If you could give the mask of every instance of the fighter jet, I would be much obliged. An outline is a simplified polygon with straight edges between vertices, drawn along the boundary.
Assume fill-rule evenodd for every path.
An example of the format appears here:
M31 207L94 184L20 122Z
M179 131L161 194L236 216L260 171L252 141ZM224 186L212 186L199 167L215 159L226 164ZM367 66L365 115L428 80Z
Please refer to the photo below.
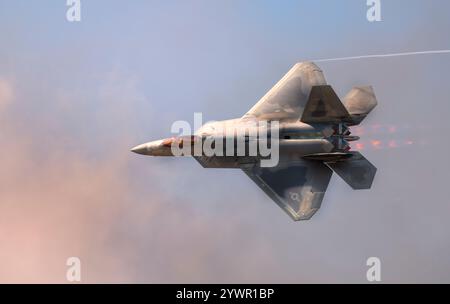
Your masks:
M230 120L207 123L190 136L185 135L154 141L134 147L131 151L140 154L154 156L173 156L178 154L174 152L174 148L193 148L182 156L192 156L205 168L233 168L242 170L276 203L295 221L310 219L320 207L333 172L337 173L353 190L370 189L377 169L365 158L359 152L351 150L349 142L359 140L358 136L352 136L349 128L360 124L377 104L372 86L355 86L341 101L331 86L327 84L322 70L313 62L302 62L294 65L289 72L244 115L240 118ZM203 143L213 138L211 148L221 143L219 149L224 151L231 147L232 151L237 152L237 140L229 140L229 134L225 134L225 140L219 142L218 135L222 135L227 126L234 126L234 137L242 137L245 144L245 152L231 155L225 153L212 155L203 151L195 153L193 147L199 143ZM258 143L261 139L259 122L267 122L264 135L269 139L276 139L278 154L277 162L269 166L262 164L268 158L258 150L257 155L248 152L251 143ZM257 136L250 136L252 128L257 130Z

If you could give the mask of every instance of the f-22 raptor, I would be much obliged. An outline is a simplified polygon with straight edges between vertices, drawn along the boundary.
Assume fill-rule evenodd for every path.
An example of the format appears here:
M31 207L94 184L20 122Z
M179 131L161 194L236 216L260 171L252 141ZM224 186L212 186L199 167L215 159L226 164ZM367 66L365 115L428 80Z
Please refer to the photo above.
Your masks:
M236 168L242 170L274 201L294 220L309 220L320 207L333 172L337 173L354 190L370 188L377 169L357 151L351 151L349 142L358 140L359 136L352 136L349 127L359 125L372 109L378 104L372 86L355 87L341 100L327 82L321 69L313 62L302 62L294 65L286 75L242 117L237 119L207 123L190 136L179 136L151 142L134 147L132 151L139 154L155 156L174 156L173 147L193 146L199 142L203 142L223 131L223 127L232 125L235 130L245 129L244 140L247 145L252 141L257 141L261 138L249 138L247 133L249 122L267 121L269 125L277 121L277 128L279 155L275 166L262 166L263 157L259 154L250 156L248 152L232 155L214 155L187 153L192 156L205 168ZM224 150L230 146L230 141L225 140L222 146ZM236 142L231 141L234 151ZM269 132L268 137L274 136L273 132Z

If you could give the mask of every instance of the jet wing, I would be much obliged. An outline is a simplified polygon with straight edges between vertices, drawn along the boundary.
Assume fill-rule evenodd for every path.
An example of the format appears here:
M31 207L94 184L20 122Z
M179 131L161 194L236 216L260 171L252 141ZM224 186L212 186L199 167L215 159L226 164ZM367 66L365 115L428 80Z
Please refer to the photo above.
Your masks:
M264 96L242 118L255 118L259 120L276 120L288 118L292 118L299 119L301 116L306 105L312 87L327 84L323 73L318 66L311 62L298 63L292 67L290 71Z
M307 220L311 218L319 208L333 172L324 164L318 161L304 160L290 160L292 161L280 162L277 167L268 168L260 167L259 164L255 164L241 167L244 172L273 200L292 218L296 221L301 220Z

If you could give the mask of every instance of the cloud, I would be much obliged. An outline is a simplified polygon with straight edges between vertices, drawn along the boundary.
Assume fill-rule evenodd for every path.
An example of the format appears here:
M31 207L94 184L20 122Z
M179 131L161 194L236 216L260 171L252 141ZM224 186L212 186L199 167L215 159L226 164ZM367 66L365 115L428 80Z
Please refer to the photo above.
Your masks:
M215 215L199 214L195 209L192 196L178 202L172 197L167 197L156 181L157 177L165 179L164 168L157 165L148 167L152 171L145 185L146 190L137 188L127 169L130 165L130 159L119 155L108 154L101 160L91 160L76 152L60 151L55 147L48 147L49 154L43 158L33 156L33 146L39 143L26 136L14 134L15 140L7 141L3 147L7 152L0 161L0 191L1 195L0 214L0 241L3 245L0 254L0 283L23 282L30 283L65 282L66 258L73 256L81 258L83 282L194 282L223 281L232 282L237 274L243 280L250 280L263 262L267 270L276 265L271 257L271 249L261 236L238 216L226 213L218 220ZM241 269L227 266L237 263L247 266Z
M49 97L41 107L51 109L50 115L46 113L29 117L0 115L3 131L0 135L3 150L0 160L0 240L2 247L0 254L0 282L33 283L66 282L66 259L75 255L81 259L83 282L194 282L223 281L232 282L236 275L245 280L250 279L248 272L259 272L260 263L264 263L267 269L276 265L271 257L271 250L262 236L254 236L257 232L242 219L242 215L231 209L208 212L207 207L211 202L226 203L231 198L204 196L203 187L193 187L185 180L190 178L188 173L192 166L202 172L200 168L191 158L189 164L180 159L175 162L140 157L128 152L135 140L132 130L111 133L104 130L104 126L130 126L135 116L133 102L142 102L143 97L135 85L114 72L113 82L107 74L92 90L94 96L87 95L81 100L98 99L103 110L97 125L91 121L90 128L95 137L86 142L79 133L85 129L61 122L68 117L90 120L84 117L85 106L76 103L81 97L76 93L59 89L46 92ZM25 92L20 92L18 103L9 105L13 111L35 101ZM8 82L2 81L2 100L10 102L14 94ZM245 268L234 268L235 263L246 264ZM98 142L103 143L108 148L98 148ZM124 101L129 107L124 112ZM112 134L119 135L113 141Z
M31 107L34 101L28 92L34 90L34 86L26 86L27 91L15 92L10 82L0 77L0 107L9 107L14 116L0 112L2 151L0 162L0 239L2 246L0 254L0 282L65 282L66 259L71 256L79 256L82 262L82 275L85 281L132 281L130 274L121 260L121 251L115 251L110 248L110 240L114 238L113 227L129 204L136 201L128 185L126 168L129 152L124 146L129 146L128 142L117 140L114 149L104 151L101 158L93 158L82 146L87 144L76 138L80 130L70 125L63 125L62 120L70 115L82 115L84 107L70 106L61 107L59 97L65 96L64 102L73 102L78 96L69 91L61 95L61 88L46 92L47 99L42 99L41 108L52 109L51 115L46 112L32 116L17 115L24 107ZM16 95L20 96L17 103L12 103ZM110 115L110 121L119 115ZM114 106L108 108L113 111Z
M108 269L115 269L120 266L114 262L114 256L109 254L106 241L110 235L110 226L125 205L127 190L120 178L121 167L124 161L108 159L98 162L90 161L75 153L52 153L50 146L49 154L43 159L33 157L33 146L37 144L32 138L22 137L15 134L14 139L5 142L4 149L9 152L3 155L0 164L2 168L0 174L1 190L0 219L1 217L0 241L4 246L0 254L0 282L62 282L65 277L65 259L71 256L80 256L83 262L90 263L92 259L98 259L99 265L92 269L104 269L101 276L105 281L114 280L114 275L108 273ZM126 273L121 272L121 279L126 278ZM94 272L93 277L98 277Z
M185 15L184 5L135 6L119 15L122 22L117 22L117 11L96 2L91 4L89 11L109 16L101 23L88 21L76 29L48 10L48 15L33 14L33 4L24 15L24 7L11 1L7 11L23 18L2 18L3 47L0 51L0 143L0 282L65 282L66 260L69 256L81 257L83 282L181 282L238 283L365 282L367 256L381 257L383 282L450 282L450 275L447 183L450 166L445 154L450 148L447 140L450 90L445 72L450 70L448 57L438 56L321 63L328 80L342 97L352 86L370 84L375 88L380 105L364 120L362 139L380 141L382 149L364 148L364 155L379 168L371 191L352 191L339 177L333 176L321 208L310 222L294 223L239 170L204 170L191 159L163 159L139 157L128 152L131 146L164 136L173 120L191 119L193 111L206 111L207 119L225 119L241 115L297 61L306 58L340 56L420 49L443 44L441 29L448 29L447 2L411 5L413 17L403 14L403 4L395 4L389 12L403 18L393 18L388 27L368 25L358 5L346 4L349 18L340 18L330 10L326 20L339 25L330 38L328 26L307 30L313 21L311 12L323 13L323 4L311 1L293 6L268 5L256 11L247 5L225 9L212 2ZM366 134L371 124L398 125L397 133ZM410 140L415 144L383 149L393 140ZM43 27L38 35L29 36L29 28L38 24ZM426 138L428 145L415 145ZM421 30L431 35L418 35Z
M14 94L12 84L8 81L0 76L0 110L2 110L8 106L13 100L14 98Z

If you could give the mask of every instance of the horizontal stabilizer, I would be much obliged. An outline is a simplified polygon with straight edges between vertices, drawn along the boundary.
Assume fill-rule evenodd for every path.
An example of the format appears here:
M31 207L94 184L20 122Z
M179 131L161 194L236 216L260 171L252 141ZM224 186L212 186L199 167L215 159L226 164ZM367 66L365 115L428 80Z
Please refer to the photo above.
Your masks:
M359 124L370 112L377 104L377 100L373 88L370 86L363 86L359 87L355 87L348 93L344 99L344 104L346 108L350 114L355 125Z
M329 162L325 163L344 180L351 187L356 190L366 189L370 189L377 170L375 166L373 165L365 158L358 152L349 152L353 155L348 159L343 161Z
M348 121L352 121L350 115L330 85L320 85L318 86L313 86L310 93L309 98L302 115L301 121L305 123L339 123Z

